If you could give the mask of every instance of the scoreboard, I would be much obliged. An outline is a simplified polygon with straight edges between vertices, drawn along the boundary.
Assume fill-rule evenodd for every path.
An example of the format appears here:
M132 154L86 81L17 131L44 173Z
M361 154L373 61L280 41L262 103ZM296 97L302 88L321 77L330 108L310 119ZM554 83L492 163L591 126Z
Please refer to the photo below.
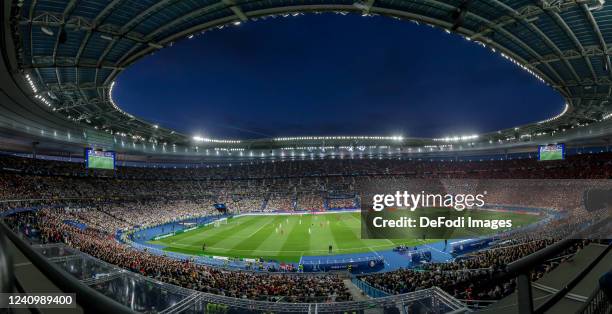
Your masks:
M565 157L565 144L549 144L547 145L542 145L538 146L538 160L544 161L549 160L563 160Z
M97 151L88 147L85 151L85 155L86 167L89 169L104 169L115 170L115 152L109 151Z

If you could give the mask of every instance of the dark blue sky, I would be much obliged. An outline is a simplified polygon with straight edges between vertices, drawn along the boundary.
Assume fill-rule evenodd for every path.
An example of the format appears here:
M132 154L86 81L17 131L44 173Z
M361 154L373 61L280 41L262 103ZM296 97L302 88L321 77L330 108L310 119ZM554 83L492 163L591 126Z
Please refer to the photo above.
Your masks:
M554 91L497 54L454 35L426 26L379 17L344 16L329 14L286 18L269 19L209 32L189 40L183 40L140 61L126 70L119 76L114 92L114 98L122 109L151 121L186 133L218 138L251 138L308 135L394 135L437 137L456 134L479 133L541 120L561 112L564 100Z

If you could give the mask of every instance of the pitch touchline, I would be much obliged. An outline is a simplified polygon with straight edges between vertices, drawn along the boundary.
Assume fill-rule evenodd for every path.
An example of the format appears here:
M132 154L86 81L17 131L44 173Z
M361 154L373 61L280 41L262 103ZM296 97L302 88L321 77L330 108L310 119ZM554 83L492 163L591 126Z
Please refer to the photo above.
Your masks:
M328 250L305 250L307 251L302 250L296 251L298 250L276 250L244 249L236 249L216 247L207 247L207 249L214 249L227 251L246 252L254 252L277 253L281 253L288 252L292 253L313 252L328 252ZM395 244L393 245L368 246L355 248L335 249L335 251L342 251L357 250L366 248L371 250L372 248L391 247L395 247ZM172 245L184 247L192 247L197 248L197 246L177 243Z

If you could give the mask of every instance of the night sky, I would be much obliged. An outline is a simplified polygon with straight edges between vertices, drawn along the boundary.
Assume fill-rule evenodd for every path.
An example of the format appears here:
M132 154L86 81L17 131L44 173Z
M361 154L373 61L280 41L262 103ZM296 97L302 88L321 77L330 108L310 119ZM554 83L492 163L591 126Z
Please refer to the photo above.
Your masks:
M562 111L563 99L556 92L500 56L462 38L431 27L382 17L364 17L353 15L320 14L244 23L238 26L208 32L192 39L183 40L134 64L120 75L114 90L114 98L120 107L149 121L192 135L220 138L253 138L310 135L395 135L433 137L486 132L542 120Z

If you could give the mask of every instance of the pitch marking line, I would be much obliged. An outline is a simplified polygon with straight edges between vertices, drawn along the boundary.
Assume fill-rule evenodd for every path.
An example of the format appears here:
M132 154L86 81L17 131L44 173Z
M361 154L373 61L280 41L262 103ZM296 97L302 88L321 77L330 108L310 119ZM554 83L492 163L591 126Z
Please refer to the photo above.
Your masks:
M253 236L262 229L268 225L268 223L264 223L263 225L249 235L248 234L247 239L252 237Z

